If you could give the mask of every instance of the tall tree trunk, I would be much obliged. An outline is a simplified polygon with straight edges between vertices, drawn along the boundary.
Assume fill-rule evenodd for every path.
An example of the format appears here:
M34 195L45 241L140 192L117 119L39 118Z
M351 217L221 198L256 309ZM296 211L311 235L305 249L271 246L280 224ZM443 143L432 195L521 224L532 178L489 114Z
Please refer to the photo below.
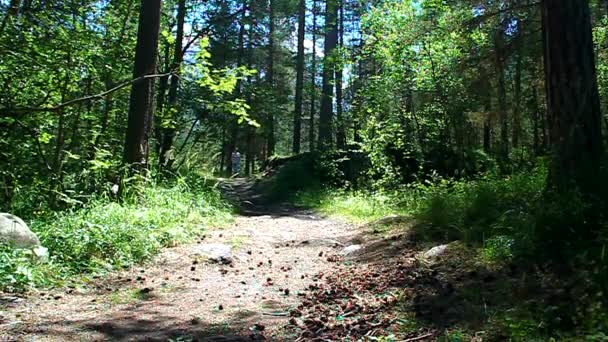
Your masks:
M500 156L503 160L507 160L509 151L508 125L507 106L507 98L505 80L505 69L503 53L504 38L502 29L503 25L501 23L494 34L495 50L495 67L498 78L497 83L497 88L498 110L500 126Z
M298 38L296 74L296 84L295 105L293 123L293 141L292 152L296 154L300 153L301 145L301 119L303 111L303 97L304 75L304 48L305 32L306 0L299 0L298 17Z
M353 138L354 142L358 143L362 143L362 138L360 133L361 129L361 112L360 108L363 104L358 104L358 108L356 110L356 116L353 121ZM363 58L360 58L357 67L357 77L355 81L355 94L357 94L362 87L361 82L364 77ZM359 51L361 51L361 47L359 45ZM419 136L421 133L419 130Z
M316 95L316 71L317 67L316 62L316 57L317 17L317 0L313 0L313 5L312 12L313 16L312 39L311 73L310 109L309 132L309 151L315 151L315 121L316 109L315 105Z
M148 78L132 84L129 107L127 130L125 139L124 158L125 163L132 166L135 170L142 171L146 170L148 166L148 144L153 102L154 78ZM134 78L138 78L148 74L152 74L156 71L157 53L160 26L161 6L161 0L142 0L141 4L134 67Z
M483 146L484 150L487 154L491 152L491 106L490 104L486 104L485 108L486 112L486 117L484 118L483 129ZM492 101L487 101L490 102Z
M167 90L169 83L169 76L162 76L159 81L159 86L157 96L156 111L156 115L153 119L154 123L154 131L156 139L156 152L159 159L159 168L161 164L160 160L163 152L163 125L162 120L164 119ZM170 53L170 44L166 43L164 46L164 51L163 55L164 65L161 73L169 73L171 68Z
M337 0L326 0L325 31L323 74L322 90L319 129L319 149L324 150L331 148L332 144L333 96L333 90L335 70L335 64L332 60L337 43L338 34L337 29Z
M512 144L514 148L519 147L519 141L521 134L521 114L520 112L522 108L521 103L521 89L522 67L522 63L521 48L517 54L516 61L515 77L514 94L514 109L512 115Z
M545 68L546 89L551 141L553 152L549 175L549 186L558 192L566 192L577 188L585 193L594 193L598 190L597 181L600 171L600 164L603 152L601 126L601 116L595 65L589 6L587 1L573 0L545 0L542 4L543 8Z
M246 128L246 140L245 163L245 175L248 176L255 171L253 166L255 162L255 147L254 142L255 132L255 127L248 125ZM247 34L248 43L247 48L247 69L253 69L253 57L254 51L253 40L254 30L253 9L251 7L249 17L249 30ZM239 35L239 56L237 57L238 63L242 63L242 59L245 54L244 46L245 22L245 9L247 8L247 4L245 2L243 9L243 23L240 28ZM251 91L247 92L247 103L251 106L252 102ZM251 84L252 80L252 76L247 76L247 83ZM240 89L243 85L239 82L239 95L242 91ZM251 6L254 6L253 1L251 1Z
M540 107L539 109L538 92L536 86L533 86L532 93L532 101L533 123L533 149L536 156L539 156L541 153L540 138L540 134L542 119L542 115Z
M272 101L274 101L274 66L275 44L274 38L275 32L275 25L274 4L274 0L269 0L269 31L268 60L267 81L271 94ZM268 114L267 132L267 158L271 157L275 152L275 143L274 120L274 114L273 112L275 109L273 105Z
M336 136L337 148L342 150L346 148L346 132L345 123L343 115L343 91L342 87L343 67L341 59L335 69L336 104L336 111L337 123ZM339 33L338 40L340 49L343 49L344 29L344 15L343 4L341 0L335 0L338 2L339 10Z
M173 59L171 71L175 74L171 76L167 103L169 110L168 120L174 121L177 108L177 98L179 86L179 78L183 55L182 47L184 34L184 27L186 12L186 0L179 0L178 4L177 19L177 30L175 40ZM161 169L166 168L170 168L172 163L173 158L170 158L169 153L173 145L173 141L176 134L175 122L170 122L168 126L163 128L163 135L159 159L159 166Z

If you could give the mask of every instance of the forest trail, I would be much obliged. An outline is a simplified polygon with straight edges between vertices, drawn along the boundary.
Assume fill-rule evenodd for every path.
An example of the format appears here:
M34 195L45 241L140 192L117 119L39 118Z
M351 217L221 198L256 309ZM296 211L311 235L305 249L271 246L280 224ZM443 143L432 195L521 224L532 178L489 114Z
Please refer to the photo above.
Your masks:
M288 324L288 313L301 302L303 292L313 280L314 276L327 271L336 265L326 256L337 253L353 239L358 232L353 226L318 216L313 213L282 206L264 206L252 189L251 183L240 179L226 182L223 186L227 194L239 200L242 213L231 226L225 229L208 230L196 243L167 249L151 263L105 277L91 280L88 286L75 285L49 292L35 293L25 298L5 298L0 305L0 340L34 341L168 341L237 341L264 338L272 340L290 340L289 331L282 329ZM213 263L196 256L198 247L209 244L223 244L232 247L233 262L229 264Z

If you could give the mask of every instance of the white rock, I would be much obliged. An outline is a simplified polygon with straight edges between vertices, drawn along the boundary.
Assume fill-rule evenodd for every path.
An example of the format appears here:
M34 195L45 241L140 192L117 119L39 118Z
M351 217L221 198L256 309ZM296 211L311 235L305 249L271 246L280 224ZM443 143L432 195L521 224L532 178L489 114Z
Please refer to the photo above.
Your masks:
M39 238L31 231L23 220L16 216L6 213L0 213L0 240L16 248L34 248L41 245Z
M442 245L436 246L423 253L423 257L426 259L435 259L439 257L444 254L447 250L449 246L448 244L446 244Z
M351 245L342 249L341 254L346 255L352 254L353 253L362 249L362 246L360 245Z
M213 262L223 263L227 264L232 263L233 260L231 247L227 245L223 244L204 244L193 247L192 254L204 257Z
M48 249L42 246L38 246L32 250L34 254L37 258L38 259L43 261L48 259Z

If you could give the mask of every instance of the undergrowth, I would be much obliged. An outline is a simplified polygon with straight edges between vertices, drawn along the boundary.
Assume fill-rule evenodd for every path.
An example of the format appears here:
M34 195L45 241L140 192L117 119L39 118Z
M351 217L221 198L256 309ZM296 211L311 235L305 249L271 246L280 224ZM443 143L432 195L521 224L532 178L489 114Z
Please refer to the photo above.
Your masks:
M608 230L598 206L589 205L587 200L575 194L549 195L546 189L547 170L541 166L533 170L505 176L489 175L473 180L436 179L432 182L411 184L401 190L367 191L320 190L299 192L293 199L295 204L316 209L327 215L340 217L356 222L367 222L391 215L405 216L410 219L416 240L432 242L436 244L460 240L476 251L478 262L503 266L508 270L513 264L539 276L539 286L546 287L546 297L526 299L538 306L530 310L524 302L512 304L515 312L534 312L538 320L528 320L506 313L499 322L506 334L515 340L525 340L534 336L561 336L560 331L565 331L565 336L599 336L608 330L608 321L605 312L605 294L608 276L607 250L608 244ZM543 285L545 279L562 279Z
M138 194L123 199L122 203L111 201L107 198L93 199L82 208L47 214L33 221L31 228L39 236L43 246L49 249L49 258L45 261L37 261L28 250L13 250L6 246L0 246L0 289L7 291L19 291L34 287L45 287L59 284L78 274L101 273L124 268L149 259L159 252L161 248L175 245L189 241L209 227L221 225L229 221L232 215L231 209L221 198L219 191L201 181L180 179L170 186L150 184Z

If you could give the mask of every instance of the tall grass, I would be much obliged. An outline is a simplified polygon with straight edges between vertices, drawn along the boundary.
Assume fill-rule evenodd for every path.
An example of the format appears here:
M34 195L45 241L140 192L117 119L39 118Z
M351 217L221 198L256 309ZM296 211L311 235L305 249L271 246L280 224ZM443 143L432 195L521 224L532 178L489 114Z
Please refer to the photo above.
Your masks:
M0 247L0 288L7 290L22 290L32 286L47 286L56 281L81 273L93 273L125 268L153 257L162 248L189 241L210 227L223 224L231 220L232 210L222 199L218 191L211 186L198 181L188 181L180 179L170 186L150 185L137 195L126 199L121 203L112 202L106 198L95 199L89 202L84 208L50 214L33 222L32 228L39 236L43 245L49 249L50 260L45 263L37 262L28 255L29 251L14 251L6 247Z

